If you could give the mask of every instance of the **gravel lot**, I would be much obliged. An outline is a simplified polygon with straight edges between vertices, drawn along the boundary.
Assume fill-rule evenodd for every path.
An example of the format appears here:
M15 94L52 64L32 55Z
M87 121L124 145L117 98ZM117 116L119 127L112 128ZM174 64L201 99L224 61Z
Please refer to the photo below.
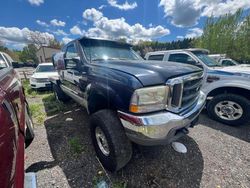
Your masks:
M103 179L112 187L169 187L173 188L178 187L212 187L219 188L221 187L246 188L250 187L250 125L246 126L232 127L221 124L208 118L205 111L201 114L199 125L190 131L190 134L179 140L187 146L188 150L187 154L180 154L176 152L169 146L145 147L135 146L135 151L132 159L126 167L117 173L111 174L112 173L105 174L95 155L94 149L91 142L88 126L88 116L86 111L71 101L64 111L53 116L47 117L43 125L36 125L35 129L36 137L33 143L26 151L26 172L36 172L38 187L92 187ZM77 153L73 152L72 145L80 146ZM38 100L30 99L30 104ZM73 139L78 141L72 144Z

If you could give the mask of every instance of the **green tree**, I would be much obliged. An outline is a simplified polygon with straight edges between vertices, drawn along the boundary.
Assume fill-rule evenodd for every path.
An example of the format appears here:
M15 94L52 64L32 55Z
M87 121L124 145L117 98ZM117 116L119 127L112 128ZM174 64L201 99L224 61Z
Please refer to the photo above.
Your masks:
M211 17L207 19L205 25L203 29L203 35L199 38L194 41L194 45L197 47L201 47L210 50L210 53L226 54L230 57L239 61L250 61L250 51L249 47L250 41L250 34L249 36L250 28L250 14L243 16L243 12L240 8L236 13L232 14L227 14L222 16L218 18Z
M53 40L49 40L49 45L48 46L53 48L60 49L62 46L58 40L56 39L51 39Z
M20 61L25 62L31 60L36 63L38 63L38 60L36 54L37 49L35 45L33 44L29 44L25 47L24 47L22 51L19 55L19 57Z

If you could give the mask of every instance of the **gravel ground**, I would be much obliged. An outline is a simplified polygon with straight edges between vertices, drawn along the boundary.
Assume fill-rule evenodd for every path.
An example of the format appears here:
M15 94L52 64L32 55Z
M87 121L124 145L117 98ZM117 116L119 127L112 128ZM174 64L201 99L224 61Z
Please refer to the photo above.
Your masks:
M250 187L250 158L249 154L250 148L250 126L230 127L214 121L208 118L204 111L201 115L198 126L191 130L189 135L179 139L188 147L188 152L184 154L177 153L169 146L146 147L136 146L134 154L130 162L125 168L118 172L105 174L95 155L94 149L91 143L88 125L88 116L85 110L84 110L72 102L67 106L71 111L66 110L54 116L47 118L43 125L36 125L35 129L36 137L33 143L26 151L26 172L36 172L38 187L93 187L96 183L102 179L114 187L121 187L125 186L130 187L169 187L173 188L178 187L212 187L219 188L221 187L246 188ZM77 153L73 152L71 141L76 139L80 148Z

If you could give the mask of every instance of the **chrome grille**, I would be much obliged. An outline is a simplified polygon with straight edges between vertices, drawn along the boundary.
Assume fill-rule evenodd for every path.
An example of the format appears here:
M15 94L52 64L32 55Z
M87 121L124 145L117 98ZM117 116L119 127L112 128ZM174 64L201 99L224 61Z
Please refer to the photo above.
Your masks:
M40 83L49 82L49 79L47 78L36 78L37 82Z
M189 107L190 106L197 100L202 83L203 77L203 72L197 72L199 73L195 73L176 78L170 79L167 83L170 89L170 96L166 108L171 111L175 112L179 112Z

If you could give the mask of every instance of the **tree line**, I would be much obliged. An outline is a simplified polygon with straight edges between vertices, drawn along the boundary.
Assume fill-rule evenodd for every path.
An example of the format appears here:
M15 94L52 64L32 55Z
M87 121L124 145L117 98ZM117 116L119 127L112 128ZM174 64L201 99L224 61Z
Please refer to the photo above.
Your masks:
M235 14L227 14L218 18L211 17L207 19L205 25L203 29L203 35L199 38L194 41L194 45L197 47L205 48L211 51L209 52L212 53L226 54L230 57L241 62L250 62L250 13L246 14L247 13L243 14L243 12L240 8Z
M133 48L137 51L144 57L146 53L151 51L166 50L176 49L193 48L204 48L209 50L211 54L225 54L229 57L243 63L250 63L250 12L246 13L245 14L240 8L236 13L232 14L227 14L218 18L212 16L207 19L203 28L203 32L202 36L195 39L187 39L164 43L160 42L144 42L140 42Z
M137 52L143 57L144 57L147 52L156 51L168 50L179 49L191 48L194 47L194 40L189 38L184 38L186 39L169 42L165 42L151 41L141 41L136 45L132 48Z

